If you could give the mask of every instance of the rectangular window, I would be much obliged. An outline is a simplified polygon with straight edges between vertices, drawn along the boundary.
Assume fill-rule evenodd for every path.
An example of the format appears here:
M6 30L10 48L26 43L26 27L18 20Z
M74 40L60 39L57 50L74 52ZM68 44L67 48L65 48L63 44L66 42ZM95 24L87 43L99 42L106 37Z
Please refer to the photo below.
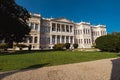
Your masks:
M66 25L66 32L69 32L69 27L70 26Z
M79 40L75 39L75 43L78 43L78 41Z
M74 30L74 34L76 35L76 30Z
M49 33L50 31L50 27L47 27L48 31Z
M34 39L34 43L37 43L38 40L37 39L39 38L35 37Z
M30 25L31 30L34 30L34 23L31 23L31 27Z
M33 36L29 37L29 43L32 43L33 41L33 37L31 37Z
M84 39L84 44L86 44L86 39Z
M90 45L91 41L89 38L89 43Z
M60 43L60 36L57 36L57 43Z
M67 35L66 39L66 43L69 43L69 37Z
M52 36L52 44L55 44L55 36Z
M62 32L65 32L65 25L62 24Z
M64 41L65 37L63 35L62 37L62 43L64 43Z
M83 33L85 34L85 29L83 29Z
M82 34L82 30L80 30L80 34Z
M50 39L49 37L47 42L48 42L49 45L50 43Z
M55 31L56 29L56 24L54 23L52 23L52 31Z
M72 26L70 26L70 32L72 32Z
M37 32L38 28L38 24L35 24L35 29Z

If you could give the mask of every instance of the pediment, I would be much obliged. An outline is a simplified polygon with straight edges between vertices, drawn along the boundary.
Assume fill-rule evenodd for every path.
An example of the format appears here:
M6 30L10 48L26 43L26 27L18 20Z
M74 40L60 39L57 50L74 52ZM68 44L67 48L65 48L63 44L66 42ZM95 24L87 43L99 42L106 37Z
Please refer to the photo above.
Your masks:
M57 19L53 19L53 21L61 22L72 23L73 23L73 22L65 18L55 18Z

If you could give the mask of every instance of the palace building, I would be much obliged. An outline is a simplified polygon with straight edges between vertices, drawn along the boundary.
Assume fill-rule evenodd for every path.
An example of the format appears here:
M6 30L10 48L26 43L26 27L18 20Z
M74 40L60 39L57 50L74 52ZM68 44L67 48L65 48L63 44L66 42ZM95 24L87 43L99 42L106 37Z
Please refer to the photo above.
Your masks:
M96 44L95 43L96 38L107 34L106 30L106 26L104 25L100 25L94 26L87 22L79 22L81 23L76 23L75 30L74 28L74 33L75 39L74 37L75 41L75 44L76 42L79 46L77 47L82 48L90 48L94 45L92 44Z
M104 35L107 35L106 26L104 25L98 25L94 26L87 22L84 22L76 23L65 18L44 18L39 14L31 14L31 17L27 23L31 29L30 35L22 44L28 45L29 46L30 44L33 50L46 49L53 49L53 47L55 44L62 43L70 43L72 46L75 42L76 43L78 44L78 48L92 48L92 47L95 42L96 38Z
M62 43L70 43L71 45L75 43L79 44L78 45L78 48L91 48L95 42L96 38L107 34L106 27L105 25L98 25L94 26L87 22L84 22L76 23L65 18L44 18L40 16L42 15L36 14L30 14L33 16L29 19L28 24L29 25L31 29L30 36L26 41L26 42L23 43L27 45L32 45L32 49L53 49L53 47L55 44Z

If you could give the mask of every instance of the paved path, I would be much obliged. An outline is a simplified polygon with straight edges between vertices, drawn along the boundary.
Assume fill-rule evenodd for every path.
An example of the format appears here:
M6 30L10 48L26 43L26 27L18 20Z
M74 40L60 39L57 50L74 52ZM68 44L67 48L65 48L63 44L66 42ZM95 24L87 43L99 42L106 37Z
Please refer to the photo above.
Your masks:
M116 58L111 58L113 59L106 59L94 61L86 62L71 64L57 66L47 67L40 68L27 70L16 71L8 72L1 72L0 75L0 80L120 80L120 59Z

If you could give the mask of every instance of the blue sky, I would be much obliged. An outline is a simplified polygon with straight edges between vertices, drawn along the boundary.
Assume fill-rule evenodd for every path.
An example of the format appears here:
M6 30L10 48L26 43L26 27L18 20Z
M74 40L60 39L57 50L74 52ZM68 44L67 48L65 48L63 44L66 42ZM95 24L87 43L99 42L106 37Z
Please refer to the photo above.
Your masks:
M107 29L108 33L115 32L120 32L120 0L16 0L17 3L25 8L30 12L34 13L38 13L42 15L43 17L50 18L50 17L57 18L64 17L75 22L86 21L84 22L89 22L93 25L102 24L107 26Z

